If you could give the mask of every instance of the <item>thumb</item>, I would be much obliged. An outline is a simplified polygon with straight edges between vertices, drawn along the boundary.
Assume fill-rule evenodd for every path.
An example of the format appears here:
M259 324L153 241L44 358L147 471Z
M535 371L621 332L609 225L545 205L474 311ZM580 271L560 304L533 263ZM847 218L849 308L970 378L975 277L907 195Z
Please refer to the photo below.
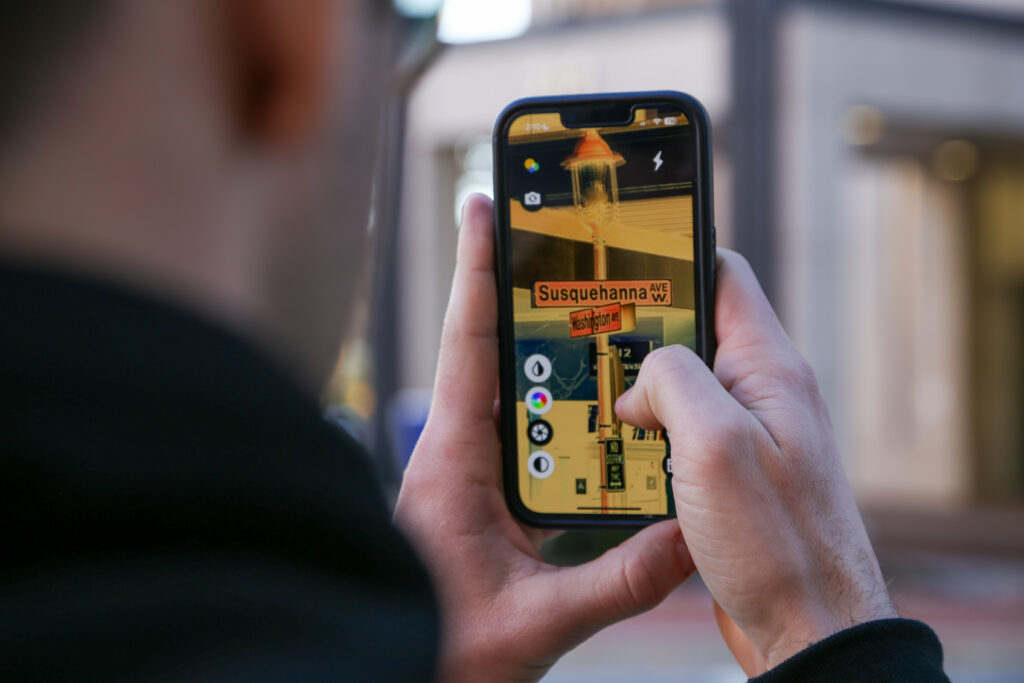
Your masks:
M429 417L410 460L407 472L423 472L434 481L450 482L468 479L497 486L500 481L500 448L494 423L494 402L498 379L497 298L493 264L493 243L492 202L482 195L473 195L465 204L459 238L455 273L443 329L436 377Z
M565 615L568 622L578 624L584 638L611 624L651 609L662 602L667 595L694 572L695 568L677 523L672 519L648 527L588 564L559 570L552 587L561 613Z
M688 348L676 345L657 349L645 358L634 385L619 398L615 406L615 413L627 423L646 429L667 428L674 444L682 444L682 438L706 434L709 427L730 419L736 419L735 411L739 410L746 414L697 355Z
M437 409L459 413L465 419L486 422L490 430L498 370L497 324L497 298L493 259L492 202L483 195L473 195L466 202L459 236L455 272L443 328L431 415Z
M474 195L466 202L459 237L456 267L443 330L430 414L410 463L410 468L455 466L455 471L496 484L499 477L497 434L494 423L494 406L498 377L497 298L493 264L492 202L482 195ZM494 453L496 457L481 460L480 452Z

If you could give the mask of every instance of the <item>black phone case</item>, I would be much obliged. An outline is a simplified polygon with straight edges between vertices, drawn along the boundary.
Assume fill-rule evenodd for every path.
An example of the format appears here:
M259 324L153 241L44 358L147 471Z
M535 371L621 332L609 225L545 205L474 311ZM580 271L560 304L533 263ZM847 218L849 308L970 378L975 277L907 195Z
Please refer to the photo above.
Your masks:
M512 102L502 111L496 122L492 140L494 160L494 190L495 260L498 297L499 377L499 393L501 406L514 406L516 402L511 274L509 256L510 230L505 228L508 218L508 198L505 192L505 175L502 145L505 130L510 121L525 110L557 111L566 106L583 104L596 105L633 104L637 105L667 103L678 105L695 127L697 155L697 184L694 223L694 254L697 342L696 352L712 368L716 347L716 338L713 325L716 252L716 240L713 216L713 197L710 123L704 106L692 96L676 91L641 92L525 98ZM535 513L524 505L519 496L516 452L518 436L514 411L502 408L501 413L501 428L504 489L507 503L514 516L531 527L564 529L575 528L621 528L642 527L674 516L612 514L604 515Z

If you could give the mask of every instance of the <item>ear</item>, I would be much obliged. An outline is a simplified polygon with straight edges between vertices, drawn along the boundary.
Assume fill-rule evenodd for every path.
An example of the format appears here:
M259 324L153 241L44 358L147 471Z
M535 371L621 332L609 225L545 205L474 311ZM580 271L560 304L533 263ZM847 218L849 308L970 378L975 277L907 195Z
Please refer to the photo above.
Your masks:
M229 41L232 46L230 77L235 84L235 109L243 135L255 141L274 146L292 147L309 138L319 127L326 113L333 47L342 18L337 14L342 3L325 0L227 0Z

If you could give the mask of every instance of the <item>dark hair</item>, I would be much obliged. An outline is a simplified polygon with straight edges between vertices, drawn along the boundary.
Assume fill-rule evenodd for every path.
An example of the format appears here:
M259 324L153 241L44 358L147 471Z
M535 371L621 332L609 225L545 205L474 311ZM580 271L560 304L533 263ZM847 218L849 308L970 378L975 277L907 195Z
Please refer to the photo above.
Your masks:
M49 77L54 66L72 53L75 43L95 24L110 0L4 0L0 6L0 141L5 140L20 118L26 115L38 90L37 84Z

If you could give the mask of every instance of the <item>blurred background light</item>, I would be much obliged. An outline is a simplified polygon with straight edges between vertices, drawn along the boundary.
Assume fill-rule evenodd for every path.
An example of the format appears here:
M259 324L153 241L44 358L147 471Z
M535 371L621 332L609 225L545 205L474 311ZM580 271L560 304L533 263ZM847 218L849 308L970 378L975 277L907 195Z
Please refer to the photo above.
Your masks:
M395 0L394 5L396 10L401 14L408 17L417 18L426 18L435 16L438 12L443 4L443 0Z
M442 42L452 44L462 44L506 39L518 36L525 32L530 26L532 17L532 4L530 0L445 0L441 12L438 30L438 39Z
M944 180L952 182L962 182L974 176L978 168L979 162L979 154L975 145L965 140L948 140L939 145L935 150L932 159L932 167L937 176Z
M885 122L883 115L876 107L865 105L855 105L846 110L843 119L843 138L849 144L859 146L866 146L878 142L884 132Z

